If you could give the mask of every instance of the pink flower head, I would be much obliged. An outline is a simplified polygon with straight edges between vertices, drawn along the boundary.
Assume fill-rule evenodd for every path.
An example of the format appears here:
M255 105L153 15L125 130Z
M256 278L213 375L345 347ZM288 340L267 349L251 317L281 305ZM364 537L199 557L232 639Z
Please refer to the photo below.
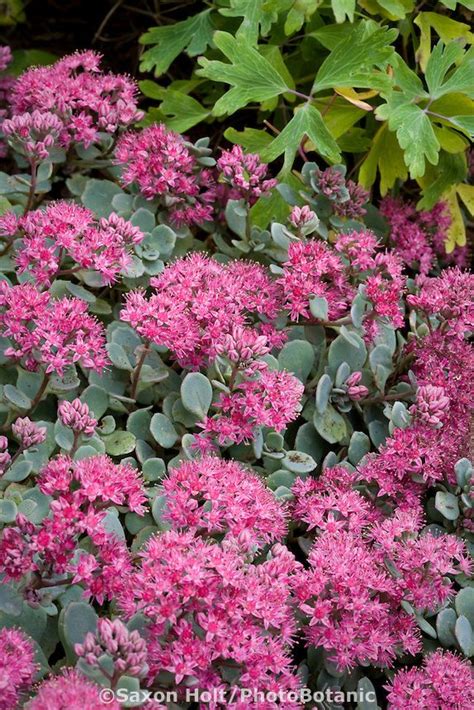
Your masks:
M467 710L474 705L474 678L468 661L455 654L448 651L439 650L424 657L422 666L399 670L386 687L388 691L388 701L390 710L445 710Z
M25 633L17 628L0 628L0 710L11 710L17 707L23 695L27 693L31 686L38 670L38 666L35 661L35 651L32 642Z
M36 164L48 158L51 150L57 142L63 125L59 118L53 113L36 110L30 113L15 115L10 119L3 120L2 130L12 147L27 157L30 162Z
M0 476L2 475L10 464L11 460L11 457L8 451L8 439L4 436L0 436Z
M53 676L45 680L38 686L37 693L28 704L28 710L57 710L62 707L71 710L98 710L104 708L111 710L120 710L120 704L112 698L102 699L100 687L74 669L64 668L59 675Z
M315 223L317 226L318 220L316 215L307 204L302 207L296 206L292 209L289 220L293 227L297 228L301 228L311 223Z
M97 426L97 420L90 415L90 411L88 405L83 403L78 397L71 402L65 400L60 403L58 407L58 415L61 422L64 426L68 427L77 433L83 433L88 436L92 436Z
M410 408L410 412L415 416L419 417L421 421L433 427L438 428L442 426L446 410L449 406L450 400L445 394L444 388L427 384L418 388L416 404Z
M17 235L22 238L16 241L16 261L21 273L28 272L39 284L49 286L56 276L61 273L61 268L67 260L84 269L92 269L101 274L104 284L111 284L116 280L120 272L130 264L132 247L141 241L144 235L137 227L113 213L106 219L96 220L92 212L86 208L67 201L63 200L49 203L46 209L40 209L29 212L24 216L15 220L7 214L0 218L0 224L3 234L12 236Z
M468 333L474 331L474 274L462 271L458 268L450 268L444 270L440 276L435 278L429 278L423 281L419 294L407 296L407 301L413 307L422 311L427 314L436 316L439 320L447 323L448 332L461 339Z
M232 442L238 443L252 440L259 426L266 426L281 432L293 420L297 417L300 410L300 403L304 388L300 380L292 374L285 371L274 371L267 368L260 370L256 377L239 382L230 394L222 394L216 405L217 413L214 417L208 417L203 424L205 437L215 437L222 446Z
M286 531L285 509L265 486L261 479L236 462L222 460L215 457L205 457L195 461L184 461L171 470L169 477L163 483L166 500L166 511L165 516L174 529L184 529L208 535L224 535L228 538L245 540L246 547L257 548L282 539Z
M121 313L121 319L129 323L146 339L167 347L182 366L195 369L203 365L214 361L217 355L222 355L227 343L232 359L240 354L244 357L261 352L269 346L248 332L256 314L269 319L275 318L280 306L278 286L270 279L263 267L257 264L234 261L223 264L195 252L190 256L176 261L165 269L160 276L152 280L155 291L148 300L140 290L127 294L124 308ZM264 333L268 339L272 337L273 329ZM254 335L260 334L262 329L258 328Z
M200 171L197 161L184 140L179 134L169 130L162 124L154 124L138 132L130 132L123 135L118 141L115 153L117 163L123 166L121 179L124 185L136 183L144 196L149 200L159 196L170 213L171 219L179 224L202 223L212 218L212 205L208 203L214 199L209 187L209 177L206 171Z
M12 88L11 101L13 115L37 112L44 113L54 113L62 123L60 142L66 149L73 142L83 143L87 147L98 140L101 132L113 133L132 124L143 115L137 108L136 85L129 77L103 72L100 68L100 55L91 51L83 51L64 57L52 65L27 69L17 80Z
M297 479L292 490L295 496L295 500L292 506L292 513L295 518L306 523L309 530L315 530L319 533L324 532L336 533L340 530L345 530L359 534L374 520L374 512L369 503L355 487L358 475L341 466L336 466L324 470L319 478Z
M277 184L276 180L266 178L267 172L267 165L261 162L258 154L244 154L242 147L238 145L234 145L231 150L224 150L217 162L217 167L221 174L223 180L227 182L231 188L230 197L233 199L243 198L251 204L254 204L257 199L263 194L267 193Z
M105 653L113 659L114 672L131 676L143 676L146 671L146 664L147 654L145 641L136 630L130 632L125 624L118 618L112 620L102 617L98 622L96 633L91 632L87 633L82 644L75 644L75 653L89 665L100 669L100 659Z
M311 185L317 194L320 194L333 202L338 202L347 198L347 194L346 183L344 174L344 170L336 166L331 166L323 170L316 168L311 175Z
M284 273L279 280L284 293L285 307L289 309L292 319L311 318L309 306L310 297L315 296L326 299L328 303L328 314L330 319L336 319L348 311L350 300L353 296L353 290L348 280L345 267L340 257L336 254L322 241L300 241L291 243L288 249L288 261L284 263L283 268Z
M290 579L300 566L284 546L275 546L269 559L256 566L245 562L245 558L233 547L205 541L189 532L179 533L173 531L151 537L140 554L140 564L130 578L130 585L120 597L119 603L128 616L140 610L150 621L150 634L148 642L149 682L162 670L173 674L177 687L183 689L192 678L197 687L207 688L209 680L227 690L230 683L218 660L223 658L241 668L239 682L242 687L261 689L288 689L298 687L287 652L295 630L289 591Z
M376 315L389 321L393 327L402 327L404 321L401 303L405 288L406 280L402 273L402 263L394 254L386 252L379 252L374 258L374 273L370 273L365 282L365 296L372 304Z
M105 336L104 329L97 319L87 313L87 303L77 298L63 298L55 300L46 292L42 293L29 283L12 286L3 280L0 284L0 335L10 340L11 346L4 351L6 356L21 362L29 370L37 370L39 366L43 366L48 374L54 372L62 375L67 367L79 362L84 366L100 372L108 362L105 346Z
M446 254L447 232L451 224L451 216L445 203L439 202L429 211L418 211L413 203L403 201L387 196L381 201L380 210L387 220L390 227L390 240L394 251L408 268L418 270L420 274L426 276L434 265L436 257L441 257L444 263L457 265L463 267L467 265L467 247L457 247L450 255Z
M18 440L22 449L26 449L41 444L46 440L47 430L45 427L41 427L26 416L25 418L19 418L13 423L11 428L14 435Z
M369 193L361 186L355 183L351 180L346 181L346 187L349 193L349 198L344 201L336 202L334 208L337 215L346 217L349 219L357 219L363 217L366 213L365 206L369 198Z
M42 468L38 477L38 485L41 491L47 495L68 494L63 497L73 500L79 506L88 501L92 503L107 503L127 506L130 510L140 515L144 513L144 503L146 498L138 471L127 464L115 464L107 455L96 455L73 462L68 456L59 456L51 460Z
M347 388L347 394L349 398L356 401L367 396L369 391L367 387L359 384L361 380L362 376L362 372L358 371L352 373L347 379L344 384Z
M341 233L337 235L335 245L335 250L344 255L348 259L351 266L362 271L368 270L374 268L374 256L379 245L377 237L370 230L363 230L361 231L352 231L345 233Z
M322 646L340 669L352 668L361 663L382 666L391 665L397 654L402 652L417 653L420 649L419 632L414 618L400 608L400 600L395 583L384 566L384 561L379 559L369 545L365 544L361 535L341 530L332 533L326 532L319 537L312 546L308 560L311 566L297 581L295 593L300 601L300 610L308 616L307 639L311 645Z
M11 62L13 58L11 50L9 46L3 45L0 48L0 72L5 71Z

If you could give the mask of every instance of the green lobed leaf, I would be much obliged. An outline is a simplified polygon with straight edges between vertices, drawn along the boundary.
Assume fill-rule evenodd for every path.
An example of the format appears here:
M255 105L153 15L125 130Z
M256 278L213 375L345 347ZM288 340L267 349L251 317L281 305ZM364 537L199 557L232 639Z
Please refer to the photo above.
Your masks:
M218 31L213 36L216 47L229 59L230 63L199 57L198 62L201 68L197 70L197 74L217 82L230 84L232 88L216 101L213 111L215 117L231 113L253 101L265 101L287 91L288 87L278 71L253 47L242 37L237 38L226 32Z
M171 64L183 50L190 56L195 56L203 52L211 42L214 28L211 17L211 10L207 9L185 20L168 25L152 28L139 39L141 43L147 45L155 45L150 49L144 52L141 58L141 71L147 71L154 70L156 77L166 72Z

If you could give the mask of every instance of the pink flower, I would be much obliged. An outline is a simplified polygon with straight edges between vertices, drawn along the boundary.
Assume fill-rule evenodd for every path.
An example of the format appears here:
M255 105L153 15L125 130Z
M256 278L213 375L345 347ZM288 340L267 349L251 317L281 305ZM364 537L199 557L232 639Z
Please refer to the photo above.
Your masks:
M363 230L361 231L352 231L345 233L341 233L336 236L336 241L334 246L336 251L346 256L351 266L362 271L373 269L375 265L374 260L375 254L379 244L378 240L374 233L369 230Z
M120 704L112 698L102 699L100 692L101 688L74 669L68 668L63 668L60 675L53 676L45 680L38 686L37 693L28 704L28 710L57 710L62 707L71 710L98 710L102 708L109 708L109 710L120 710Z
M207 535L225 535L226 539L237 539L245 543L245 547L256 549L265 545L282 539L286 532L285 508L276 500L272 492L267 489L261 479L238 463L233 461L226 461L213 457L205 457L195 461L184 461L171 471L168 478L162 482L166 499L166 518L175 529L183 529Z
M96 220L92 212L85 208L63 200L49 203L46 208L28 212L25 216L15 219L8 212L0 218L0 227L5 235L22 237L15 242L16 252L16 262L21 273L28 272L39 284L49 286L56 276L60 274L62 266L67 262L78 265L71 268L93 269L101 274L104 284L111 284L116 280L120 272L131 263L130 254L134 245L140 242L144 236L139 229L113 213L106 219Z
M408 303L413 307L422 311L426 314L436 316L441 322L445 322L448 332L461 339L468 333L474 331L474 275L468 272L464 272L457 268L451 268L443 271L439 277L425 279L422 283L419 294L406 296Z
M70 428L77 433L83 433L88 436L92 436L97 426L97 420L90 415L90 411L88 405L83 403L78 397L71 402L65 400L60 403L58 407L58 415L59 419L63 425Z
M347 394L349 398L356 401L367 396L369 391L367 387L359 384L361 380L362 376L362 372L358 371L351 374L344 383L347 388Z
M27 417L23 418L19 418L13 423L11 428L14 435L18 440L22 449L26 449L42 443L46 440L47 430L45 427L41 427Z
M295 496L295 500L292 506L292 515L297 520L305 522L310 530L325 531L334 533L341 529L358 534L372 521L376 519L375 512L369 502L355 487L358 475L341 466L336 466L324 470L320 477L316 478L298 479L292 489Z
M342 201L337 201L334 208L337 215L346 217L349 219L358 219L366 214L365 206L369 198L369 193L361 186L355 183L351 180L347 180L346 187L349 193L349 199Z
M300 403L304 387L298 378L285 371L274 371L266 368L261 370L254 379L245 379L237 383L230 394L222 394L216 404L217 414L213 417L208 417L203 424L204 436L216 437L221 446L232 442L239 443L253 439L259 427L266 426L281 432L293 420L297 417L300 410Z
M85 367L101 371L109 361L105 349L105 335L103 326L93 317L88 314L86 302L77 298L64 298L53 300L49 294L39 292L32 284L26 283L11 287L5 280L0 285L0 335L10 340L11 346L5 350L5 356L21 362L28 370L36 370L42 365L47 373L55 372L62 376L66 367L79 362Z
M4 45L0 47L0 72L3 72L8 66L11 62L13 58L11 50L9 46Z
M297 320L301 317L306 318L311 318L309 306L310 297L315 296L326 299L328 303L328 319L335 320L348 311L350 301L354 295L354 291L348 280L345 267L340 257L336 254L323 241L299 241L291 244L288 249L288 261L283 264L283 274L279 281L284 293L284 306L289 309L292 320Z
M444 388L427 384L418 388L417 393L417 403L410 408L411 413L425 423L436 428L442 427L446 409L449 407L450 399L445 394Z
M8 451L8 439L4 436L0 436L0 477L4 474L11 462L11 457Z
M138 132L128 132L119 139L115 152L117 163L123 165L121 182L125 185L136 183L144 196L149 199L159 196L168 209L172 220L179 224L201 223L212 218L212 209L210 202L214 199L210 178L207 171L200 170L196 159L190 150L189 146L179 134L169 130L162 124L154 124Z
M233 199L243 198L250 204L254 204L261 195L268 193L277 183L276 179L266 179L267 171L267 165L261 162L258 154L245 154L240 146L234 145L231 150L224 150L217 162L217 167L223 178L231 187L229 196Z
M100 55L90 51L84 51L63 57L53 65L30 68L20 75L13 87L10 98L13 115L37 112L55 114L62 123L60 142L66 148L73 142L83 143L86 147L99 140L99 132L115 133L119 129L130 125L141 117L142 113L137 109L136 86L132 80L125 76L104 73L100 68Z
M38 669L35 659L35 652L32 642L23 631L13 628L1 628L0 633L0 710L11 710L17 707L31 687Z
M240 667L239 686L264 690L293 689L299 686L289 661L288 652L295 629L289 594L289 580L299 567L291 554L282 546L274 546L271 558L255 566L247 563L233 547L205 541L188 533L167 532L152 537L140 553L141 560L120 598L120 605L129 617L139 610L151 621L148 648L150 669L149 682L153 681L156 674L164 670L173 674L177 688L181 691L192 680L196 687L209 688L218 685L226 691L234 681L229 680L221 660Z
M2 124L2 132L7 136L9 144L16 150L26 156L31 163L35 164L47 159L51 150L57 142L63 125L59 118L53 113L36 110L30 113L15 115L10 119L4 120Z
M421 667L399 670L387 686L388 694L388 707L392 710L427 710L466 710L474 705L474 678L468 661L448 651L439 650L426 656Z
M430 211L418 212L414 204L390 197L385 197L380 204L380 210L390 224L390 239L394 251L409 269L418 269L421 275L427 275L435 262L436 256L440 256L446 264L452 263L461 267L466 266L467 251L465 247L457 247L450 255L446 254L447 231L451 224L451 216L444 203L437 203Z
M217 355L222 355L227 345L233 359L240 352L244 358L251 355L249 348L256 354L268 347L263 339L256 339L263 329L258 327L252 335L251 328L256 314L268 319L276 318L280 305L278 287L269 277L262 266L257 264L233 261L225 265L195 252L189 257L178 260L166 268L159 277L151 280L156 291L147 299L140 290L127 294L120 318L132 325L143 338L167 347L182 366L194 369L214 361ZM271 328L264 334L269 340L275 329Z
M38 477L38 485L41 491L48 495L53 495L58 492L68 493L67 499L73 501L78 507L83 505L86 501L97 504L106 503L125 505L132 511L141 515L145 510L143 504L146 498L138 471L127 464L115 464L107 455L96 455L76 461L61 455L50 461L42 468Z
M308 560L312 568L304 572L296 582L295 592L300 602L300 608L310 621L306 631L308 641L311 645L323 647L340 669L352 668L361 663L382 666L391 665L397 654L403 652L417 653L421 646L415 618L400 608L396 584L369 545L364 543L362 536L342 530L332 533L323 533L312 546Z
M365 282L364 294L372 304L376 315L389 321L393 327L402 327L404 322L403 311L401 303L404 292L406 280L402 273L402 263L394 254L387 252L379 252L374 259L374 273L370 273Z
M87 633L82 644L76 644L74 649L76 654L89 665L101 669L100 659L105 653L113 659L114 672L121 675L138 676L145 676L147 654L145 641L136 630L130 632L122 621L118 618L111 620L102 617L98 622L96 633L91 632Z
M307 204L302 207L294 206L289 218L290 223L296 228L301 228L310 223L313 222L317 224L318 220L316 215Z

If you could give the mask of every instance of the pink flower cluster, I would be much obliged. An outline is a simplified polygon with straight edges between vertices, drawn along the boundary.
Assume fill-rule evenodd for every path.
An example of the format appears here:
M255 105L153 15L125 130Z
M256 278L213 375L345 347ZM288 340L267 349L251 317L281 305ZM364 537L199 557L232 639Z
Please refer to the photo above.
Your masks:
M112 505L126 505L129 510L141 515L144 511L143 504L146 498L138 472L126 464L115 465L106 455L99 455L73 462L67 456L58 456L43 467L38 477L38 486L41 492L55 497L50 505L51 513L37 526L19 514L14 525L4 528L0 542L0 570L10 579L19 580L29 573L35 573L27 589L27 594L35 595L42 588L43 580L50 586L52 578L66 574L72 574L74 583L83 583L87 592L101 602L106 598L112 598L123 583L123 577L130 568L129 554L125 544L112 533L107 533L103 525L105 509ZM76 548L84 536L88 536L94 552L82 551L78 558L75 554Z
M26 635L19 629L3 627L0 631L0 710L11 710L17 707L20 701L24 699L33 682L38 669L35 659L35 651L33 645Z
M62 499L72 503L79 509L87 502L100 506L105 503L127 506L130 510L140 515L145 512L143 504L146 499L138 471L127 464L115 464L108 456L100 454L73 462L68 456L59 456L47 463L42 469L38 477L38 485L41 491L48 495L60 495Z
M455 268L445 269L439 277L422 280L420 293L407 296L408 303L428 316L434 316L443 323L443 328L461 339L474 330L474 274L462 270Z
M417 653L421 646L416 620L402 608L402 602L408 603L421 612L437 610L454 592L447 575L462 572L469 574L471 568L464 545L456 536L448 535L439 537L421 533L421 515L416 509L408 512L397 511L393 517L385 519L352 485L358 480L356 475L336 469L324 474L323 481L298 483L294 489L297 499L295 506L296 515L318 533L309 555L310 570L303 572L294 590L301 610L308 618L307 638L312 645L324 647L339 668L350 668L358 664L391 665L396 656L404 652Z
M214 195L212 177L208 170L203 170L198 164L188 145L180 135L167 129L164 125L154 124L139 132L128 132L119 139L115 152L117 163L122 165L122 183L127 186L135 182L144 196L148 199L159 197L168 209L172 221L178 225L204 222L212 218Z
M28 710L51 710L65 707L69 710L101 710L107 708L111 710L120 710L120 704L112 698L103 699L100 693L101 688L76 670L69 668L64 668L59 675L53 676L43 681L38 687L37 694L28 704Z
M441 202L437 204L429 211L417 211L414 204L390 197L385 197L380 204L380 210L387 220L390 227L390 238L394 251L408 268L417 270L423 275L427 275L434 265L436 257L441 257L448 263L453 263L464 268L467 264L467 248L457 246L451 255L447 255L445 249L446 233L451 223L451 218L445 204Z
M71 402L65 400L60 403L58 407L58 415L59 419L63 425L71 429L76 433L81 433L91 437L94 433L98 423L96 419L90 415L90 411L88 405L83 403L78 397Z
M26 449L41 444L46 440L47 430L45 427L41 427L27 417L23 418L19 418L12 424L11 428L12 432L19 442L21 449Z
M74 649L77 656L83 659L90 666L101 669L101 659L105 654L112 658L113 664L112 678L122 675L137 676L143 676L146 672L146 666L147 654L145 641L136 630L130 632L125 624L118 618L112 620L102 617L98 622L96 633L91 632L87 633L82 644L76 644Z
M295 630L290 598L290 579L300 566L284 546L274 545L270 558L258 565L250 564L231 546L206 541L187 532L180 533L172 531L153 536L140 553L140 562L132 574L118 603L128 617L139 611L149 619L148 661L150 665L149 681L162 671L173 674L176 688L194 687L209 689L218 688L231 691L234 686L275 692L297 688L299 684L291 666L288 652ZM299 705L288 702L285 706L290 710ZM231 668L240 673L228 675ZM228 707L240 707L231 703Z
M474 678L468 661L448 651L438 650L425 658L421 667L400 670L395 675L387 687L388 693L388 701L390 710L425 710L466 710L474 705Z
M283 264L284 273L279 281L284 293L284 306L290 310L291 319L311 318L309 305L310 297L314 296L327 299L328 305L328 318L334 321L346 312L354 295L354 291L349 281L345 266L341 259L324 241L313 241L300 241L291 243L288 249L288 261Z
M204 457L198 460L183 462L173 469L163 484L166 501L166 510L165 517L175 530L185 530L207 536L224 536L225 540L236 539L244 548L257 549L267 544L282 540L286 532L285 510L265 486L262 480L238 463L233 461L224 461L216 457Z
M77 298L63 298L55 300L46 292L42 293L32 284L27 283L11 286L4 280L0 284L0 335L10 340L11 346L5 350L5 356L20 362L26 369L34 371L43 366L46 372L62 375L67 367L77 363L100 372L108 362L105 346L105 335L103 326L92 316L87 313L87 303Z
M10 47L4 45L0 45L0 129L8 113L8 101L11 89L15 81L14 77L9 75L6 72L13 58ZM4 158L7 153L7 145L3 139L0 142L0 158Z
M283 264L283 274L279 280L284 294L284 306L289 309L291 317L296 321L300 318L311 319L310 304L311 297L324 298L328 302L328 320L336 320L348 312L356 292L357 283L362 284L365 296L372 304L374 315L386 319L395 327L400 327L403 323L403 314L400 303L405 287L405 278L402 274L402 262L391 253L378 251L378 241L370 231L364 230L360 232L351 232L338 235L333 250L326 242L313 240L293 242L288 249L288 261ZM367 331L368 336L376 335L376 326L373 321Z
M33 165L47 159L53 146L57 144L64 123L53 113L35 110L30 113L15 114L11 119L5 119L2 124L2 131L7 138L10 145L17 151L27 157Z
M266 194L277 184L277 180L267 178L267 165L261 162L258 154L244 154L240 145L234 145L231 150L224 150L217 162L217 166L222 178L230 187L227 198L234 199L242 198L252 205L262 194Z
M59 144L67 148L74 142L83 143L86 147L99 140L101 132L113 133L132 124L143 115L137 108L137 91L135 83L128 77L105 72L100 68L101 55L91 51L84 51L63 57L53 65L30 68L20 75L12 88L10 97L11 109L14 116L38 112L43 115L54 114L61 122Z
M248 378L244 369L242 380L235 383L230 393L222 393L215 406L217 411L215 416L206 418L203 424L205 438L215 436L221 445L227 445L232 442L238 443L252 440L259 427L266 426L281 431L299 415L300 403L304 390L304 385L291 372L270 370L263 362L264 368L255 376Z
M268 345L261 339L257 341L253 338L252 348L271 348L274 331L253 326L253 314L268 319L276 318L279 308L279 289L259 264L233 260L227 264L222 264L206 256L195 253L188 257L178 260L166 268L160 276L152 280L155 291L148 299L142 291L132 291L126 295L125 306L121 312L121 319L131 324L143 338L167 347L182 366L195 369L213 362L228 341L229 336L247 342L245 333L265 334ZM245 350L245 344L234 346Z
M392 504L402 508L415 506L426 487L444 479L455 484L454 465L469 449L470 414L474 401L474 363L471 346L461 337L472 328L472 305L468 293L472 286L472 276L455 269L444 270L442 277L427 280L418 295L406 297L424 319L429 314L437 317L439 327L430 331L427 336L408 346L408 354L415 358L412 368L418 383L416 402L409 408L414 420L405 429L397 428L380 449L378 455L369 454L360 470L362 478L376 487L378 496L388 498Z
M24 217L17 217L12 213L7 213L0 218L0 233L6 237L20 236L15 243L16 251L16 262L20 273L28 273L40 286L49 286L58 275L71 273L80 269L92 269L101 274L104 284L112 284L122 270L127 268L131 262L130 253L135 245L143 239L144 235L137 227L113 213L108 218L96 219L91 211L86 208L67 201L50 202L46 208L28 212Z

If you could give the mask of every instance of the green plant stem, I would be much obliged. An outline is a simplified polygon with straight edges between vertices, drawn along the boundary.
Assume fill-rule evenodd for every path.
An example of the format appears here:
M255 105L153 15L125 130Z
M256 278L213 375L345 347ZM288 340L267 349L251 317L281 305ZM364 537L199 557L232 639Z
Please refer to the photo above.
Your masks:
M26 214L30 211L33 206L36 189L37 183L37 166L34 160L31 164L31 178L30 187L28 195L27 203L25 207L24 214Z
M37 393L33 399L30 407L24 416L28 416L33 413L36 408L40 402L47 388L49 381L49 374L44 372L43 379Z
M136 395L140 377L141 371L147 355L150 349L149 346L149 342L145 342L142 348L142 351L139 358L135 368L131 382L130 397L131 399L136 400Z

